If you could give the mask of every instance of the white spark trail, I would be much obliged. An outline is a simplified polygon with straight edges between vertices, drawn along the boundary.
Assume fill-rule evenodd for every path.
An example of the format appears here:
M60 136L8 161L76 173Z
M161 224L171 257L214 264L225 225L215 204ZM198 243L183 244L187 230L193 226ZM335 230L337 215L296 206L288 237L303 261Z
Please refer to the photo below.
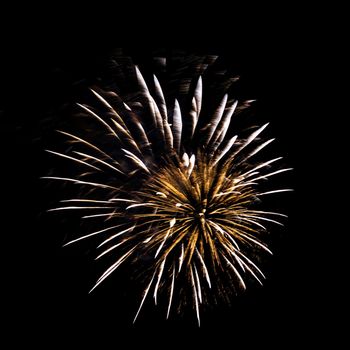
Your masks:
M158 290L161 279L164 269L164 268L166 261L166 256L162 261L160 265L158 275L156 284L154 290L154 296L153 294L155 305L157 305L157 298Z
M94 117L108 129L118 140L120 140L118 135L116 133L114 129L100 117L95 113L87 107L81 104L77 103L77 105L87 112L89 114Z
M106 106L113 114L118 120L118 121L123 127L126 131L130 133L123 119L122 118L112 106L99 94L94 90L90 88L90 91Z
M132 248L127 252L120 258L111 266L103 273L89 293L90 293L100 284L112 273L129 257L136 248L136 246L135 246Z
M82 160L80 160L70 156L49 150L44 150L47 152L58 156L64 158L71 160L84 165L88 167L92 168L99 171L103 171L101 169Z
M217 126L215 131L212 137L210 142L210 146L212 149L212 153L214 153L221 144L225 137L230 124L232 116L237 106L238 102L237 99L230 108L226 111L222 117L220 122Z
M175 150L179 153L180 153L181 140L182 134L182 118L180 106L177 100L175 98L175 104L173 114L173 123L172 128L173 126L174 146Z
M76 151L72 151L77 154L78 154L83 157L85 157L89 159L93 160L110 168L115 171L116 171L121 174L125 175L125 173L124 172L120 170L108 163L98 158L85 153L80 152ZM115 161L116 164L120 164L118 163Z
M262 276L262 278L266 279L265 275L262 272L257 266L257 265L250 260L247 256L239 252L239 253L242 257L244 259L253 267L255 268L258 273ZM241 259L242 263L244 263L243 260L242 261Z
M118 237L128 232L129 232L133 231L136 225L135 223L135 225L119 232L111 236L98 245L97 248L99 248L109 242L117 237Z
M184 256L184 245L185 244L181 243L181 253L179 259L179 267L178 272L180 272L183 264Z
M246 177L249 174L257 170L267 166L283 158L284 157L277 157L277 158L270 160L261 164L260 164L247 172L241 175L242 177Z
M190 267L190 273L192 285L192 289L193 289L195 303L196 313L198 324L199 328L200 326L200 318L199 311L198 296L196 288L196 285L194 279L192 265Z
M204 272L204 274L206 278L209 288L211 288L211 282L207 267L206 266L203 258L199 252L197 248L195 250L200 262L201 262L202 267Z
M98 203L111 204L110 201L97 200L89 199L82 199L76 198L78 199L69 199L59 201L61 202L80 202L85 203L83 202L91 203L89 202L94 203Z
M243 279L238 271L232 263L227 259L225 255L223 255L223 256L225 260L234 272L237 277L238 278L240 283L244 290L245 288L246 290L246 286Z
M168 306L166 319L170 318L169 317L171 307L172 303L173 294L174 290L175 276L175 264L173 264L172 279L170 290L170 293Z
M82 219L94 218L99 217L110 216L110 217L114 215L115 214L117 213L115 211L110 213L100 214L90 215L82 216Z
M267 127L269 123L266 123L261 127L250 135L244 142L236 151L231 154L231 157L233 157L243 150L246 147L254 140L255 140L260 133Z
M114 209L111 207L107 207L99 206L87 207L73 206L70 206L66 207L60 207L46 210L49 212L65 210L72 210L89 209Z
M58 130L56 131L67 136L73 139L78 141L83 144L93 149L102 155L109 159L118 164L115 159L114 159L109 155L96 146L83 139L69 133L62 131Z
M285 172L293 170L293 168L284 168L286 169L281 169L277 171L274 171L274 172L263 175L256 178L250 179L250 181L255 181L268 178L268 177L279 174Z
M139 166L139 167L143 169L147 172L150 173L149 169L147 167L143 162L143 161L136 156L136 155L131 152L127 150L122 148L122 150L126 153L126 157L127 157L133 160L135 164Z
M134 318L133 322L134 324L141 310L145 300L148 294L150 288L153 282L156 272L156 270L155 270L150 282L146 288L144 292L144 294L139 307L137 312Z
M292 192L295 190L291 189L278 189L280 190L276 190L264 192L258 193L257 196L260 196L273 194L287 192Z
M213 114L212 118L209 122L208 126L206 128L206 134L207 134L204 141L204 145L208 145L213 137L214 134L223 115L226 105L228 97L228 96L229 95L225 94L216 110Z
M62 177L44 176L45 177L41 177L41 179L45 179L58 180L72 182L75 184L84 185L89 185L94 187L107 188L115 190L120 190L117 188L109 185L91 182L84 181L76 179Z
M159 105L159 110L163 118L163 119L167 120L167 108L165 100L163 91L159 82L158 78L153 73L153 77L156 95L158 99L159 102L158 107Z
M267 247L257 240L241 232L240 235L241 236L251 241L266 251L272 255L273 255L272 251L269 249Z
M237 166L245 162L250 158L259 152L275 140L275 138L268 140L262 144L258 146L250 153L246 156L245 156L243 160L240 161L237 165Z
M246 214L242 214L240 215L255 219L259 219L265 221L271 222L277 224L281 226L285 226L282 223L278 222L278 221L263 217L250 215Z
M199 300L200 303L202 303L202 298L201 287L200 280L199 278L197 269L195 264L193 262L194 273L195 271L195 276L197 284L197 288Z
M124 241L119 243L118 243L112 246L106 250L104 251L95 258L95 260L98 260L99 259L106 254L118 247L124 243L125 243Z
M123 225L124 224L119 224L114 226L108 227L104 229L97 231L91 233L80 237L76 239L72 240L62 246L67 246L71 244L87 238L94 236L107 231L114 229Z
M230 139L227 143L223 150L221 152L219 149L219 153L218 155L214 157L214 163L212 164L216 165L227 153L232 147L234 144L238 136L236 135Z
M199 76L196 87L194 92L194 96L196 103L197 108L197 112L198 118L200 113L202 104L202 93L203 89L202 85L202 78L203 77Z

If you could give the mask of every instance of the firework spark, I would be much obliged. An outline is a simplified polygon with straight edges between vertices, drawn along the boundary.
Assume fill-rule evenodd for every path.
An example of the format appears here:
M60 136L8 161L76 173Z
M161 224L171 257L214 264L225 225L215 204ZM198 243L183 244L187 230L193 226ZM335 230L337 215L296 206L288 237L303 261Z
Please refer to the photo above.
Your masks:
M255 279L260 285L265 276L254 261L258 251L271 253L261 236L268 229L263 225L271 223L281 224L278 220L286 215L269 211L258 210L255 204L263 196L291 190L289 189L259 190L260 182L292 169L271 170L271 166L277 163L281 157L263 162L253 162L254 156L274 140L261 141L261 135L268 124L259 127L243 138L231 134L231 120L248 102L229 99L223 88L223 96L216 109L209 114L202 111L203 83L202 78L208 65L201 64L200 75L182 84L181 95L171 101L167 98L157 77L153 75L153 81L147 83L137 66L131 66L139 87L138 94L124 102L116 92L91 89L98 108L82 104L78 105L84 115L90 116L99 126L104 134L104 140L90 139L88 131L82 138L64 131L58 131L70 139L70 152L48 151L53 154L74 162L79 170L79 177L45 177L79 185L80 191L78 198L62 200L62 206L49 210L54 211L80 211L83 219L102 219L100 229L69 241L66 245L93 237L100 239L97 259L110 255L115 257L115 262L105 270L92 289L98 286L124 263L128 262L135 266L145 287L134 321L136 320L148 295L152 295L156 305L160 296L167 299L166 318L175 308L174 303L192 302L199 325L200 309L214 291L224 298L246 288L246 279Z

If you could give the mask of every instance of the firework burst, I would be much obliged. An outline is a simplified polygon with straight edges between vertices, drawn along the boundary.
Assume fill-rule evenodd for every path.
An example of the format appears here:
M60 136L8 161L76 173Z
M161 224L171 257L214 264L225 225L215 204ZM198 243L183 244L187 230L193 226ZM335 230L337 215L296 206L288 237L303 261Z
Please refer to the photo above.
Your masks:
M291 169L271 170L271 166L277 163L281 157L262 162L254 162L254 156L274 140L262 141L260 136L268 124L255 128L248 136L241 138L232 134L231 119L250 102L228 99L227 84L221 87L222 99L210 113L202 113L202 77L215 59L210 56L197 63L197 75L191 80L178 78L178 98L167 98L156 76L147 83L137 66L129 65L130 75L138 84L138 92L123 99L114 91L91 89L97 107L79 104L81 112L92 119L103 133L96 137L96 132L86 132L82 137L60 130L70 141L70 150L64 153L49 151L53 154L75 162L79 173L77 177L45 177L79 185L79 196L61 201L64 205L49 211L77 210L83 213L82 218L100 220L100 229L69 241L66 245L94 237L99 239L97 260L109 255L116 259L98 279L92 290L98 286L124 263L132 263L145 289L135 317L135 321L148 295L152 295L156 304L159 297L167 299L166 316L185 303L192 303L199 324L201 304L205 304L213 293L228 300L232 294L245 289L247 278L256 280L260 285L265 276L256 263L257 252L272 253L262 239L268 223L281 224L277 219L286 216L275 212L259 210L255 204L262 196L286 191L290 189L259 190L260 182Z

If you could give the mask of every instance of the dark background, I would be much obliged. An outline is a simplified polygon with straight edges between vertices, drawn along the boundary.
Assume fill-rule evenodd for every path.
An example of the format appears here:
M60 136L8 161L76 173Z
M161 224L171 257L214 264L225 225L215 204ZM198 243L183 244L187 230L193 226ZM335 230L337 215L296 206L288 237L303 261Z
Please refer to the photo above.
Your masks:
M6 197L5 221L10 223L1 230L9 241L3 247L7 268L3 279L9 294L6 303L9 309L8 324L18 337L23 337L29 342L69 343L73 338L78 345L98 341L117 344L125 340L131 345L152 346L156 344L163 347L176 342L185 347L188 342L196 342L200 345L223 346L269 344L284 348L287 343L297 345L303 340L311 343L317 338L324 316L320 309L319 295L321 287L314 257L314 238L318 232L312 222L310 210L310 200L313 196L312 169L317 161L316 146L309 134L319 122L314 114L316 102L311 92L316 76L308 38L285 30L282 35L268 33L260 36L231 42L229 33L214 45L176 45L197 52L218 54L242 77L241 91L258 100L258 111L264 120L271 121L271 134L277 137L280 154L286 155L286 163L296 169L288 179L288 185L296 189L294 193L283 198L285 212L290 214L285 229L276 231L275 253L264 288L256 288L234 301L232 307L209 310L202 315L202 327L198 329L193 317L166 321L157 308L147 306L136 325L131 325L136 305L132 303L132 292L124 294L111 280L93 294L87 295L96 275L94 264L87 248L70 249L60 247L65 234L56 217L49 216L44 212L57 198L51 194L39 178L47 173L51 165L43 150L52 140L53 130L62 122L64 106L74 99L77 82L95 77L114 48L121 45L117 38L86 37L82 34L52 36L48 39L29 37L30 45L23 40L20 44L8 46L4 52L1 68L2 107L1 112L6 127L2 130L3 152L3 191ZM138 43L128 49L141 61L152 49ZM165 340L159 340L160 335L165 336Z

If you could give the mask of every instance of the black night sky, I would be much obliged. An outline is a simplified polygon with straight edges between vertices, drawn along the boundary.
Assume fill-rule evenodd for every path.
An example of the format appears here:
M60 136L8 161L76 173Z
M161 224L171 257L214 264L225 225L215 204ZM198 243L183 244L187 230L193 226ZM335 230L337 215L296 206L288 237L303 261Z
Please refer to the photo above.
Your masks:
M280 196L282 208L289 216L284 229L275 229L274 255L268 266L268 278L263 288L255 288L234 300L231 308L217 307L202 314L202 326L199 330L193 316L165 321L162 313L149 302L136 325L132 325L137 295L134 291L118 286L113 277L92 294L87 294L99 270L95 267L94 256L88 245L72 248L61 248L65 233L58 216L45 214L45 210L59 199L59 193L53 194L39 177L46 175L54 162L43 150L55 144L54 128L65 123L65 106L74 101L79 89L97 76L114 48L125 44L111 35L106 41L96 37L85 38L81 33L69 36L57 34L49 39L28 38L30 45L23 37L21 43L5 48L1 66L1 113L6 127L1 129L3 145L2 171L7 179L2 184L9 212L4 219L10 223L2 228L2 234L10 241L1 248L6 256L6 267L2 285L9 287L9 297L3 302L10 310L8 321L12 329L19 330L12 340L23 336L28 344L48 344L47 348L56 343L71 344L72 339L79 345L101 340L103 344L110 344L110 348L127 348L119 343L127 340L129 347L156 345L162 347L177 343L184 347L189 342L218 348L223 346L234 349L236 343L252 346L275 345L282 349L286 344L298 346L305 335L312 342L313 336L310 326L318 316L315 266L310 249L315 233L307 217L308 199L313 194L310 185L311 171L316 158L309 157L315 147L310 142L309 135L316 118L312 113L314 103L309 92L313 78L312 61L299 36L286 31L282 36L263 35L255 40L230 41L227 33L224 42L199 46L177 43L174 47L184 47L188 50L219 55L241 78L240 93L258 100L257 115L271 123L269 132L277 138L278 153L285 156L287 165L296 169L292 174L285 177L286 185L295 189L294 193ZM130 41L128 52L140 62L154 49Z

